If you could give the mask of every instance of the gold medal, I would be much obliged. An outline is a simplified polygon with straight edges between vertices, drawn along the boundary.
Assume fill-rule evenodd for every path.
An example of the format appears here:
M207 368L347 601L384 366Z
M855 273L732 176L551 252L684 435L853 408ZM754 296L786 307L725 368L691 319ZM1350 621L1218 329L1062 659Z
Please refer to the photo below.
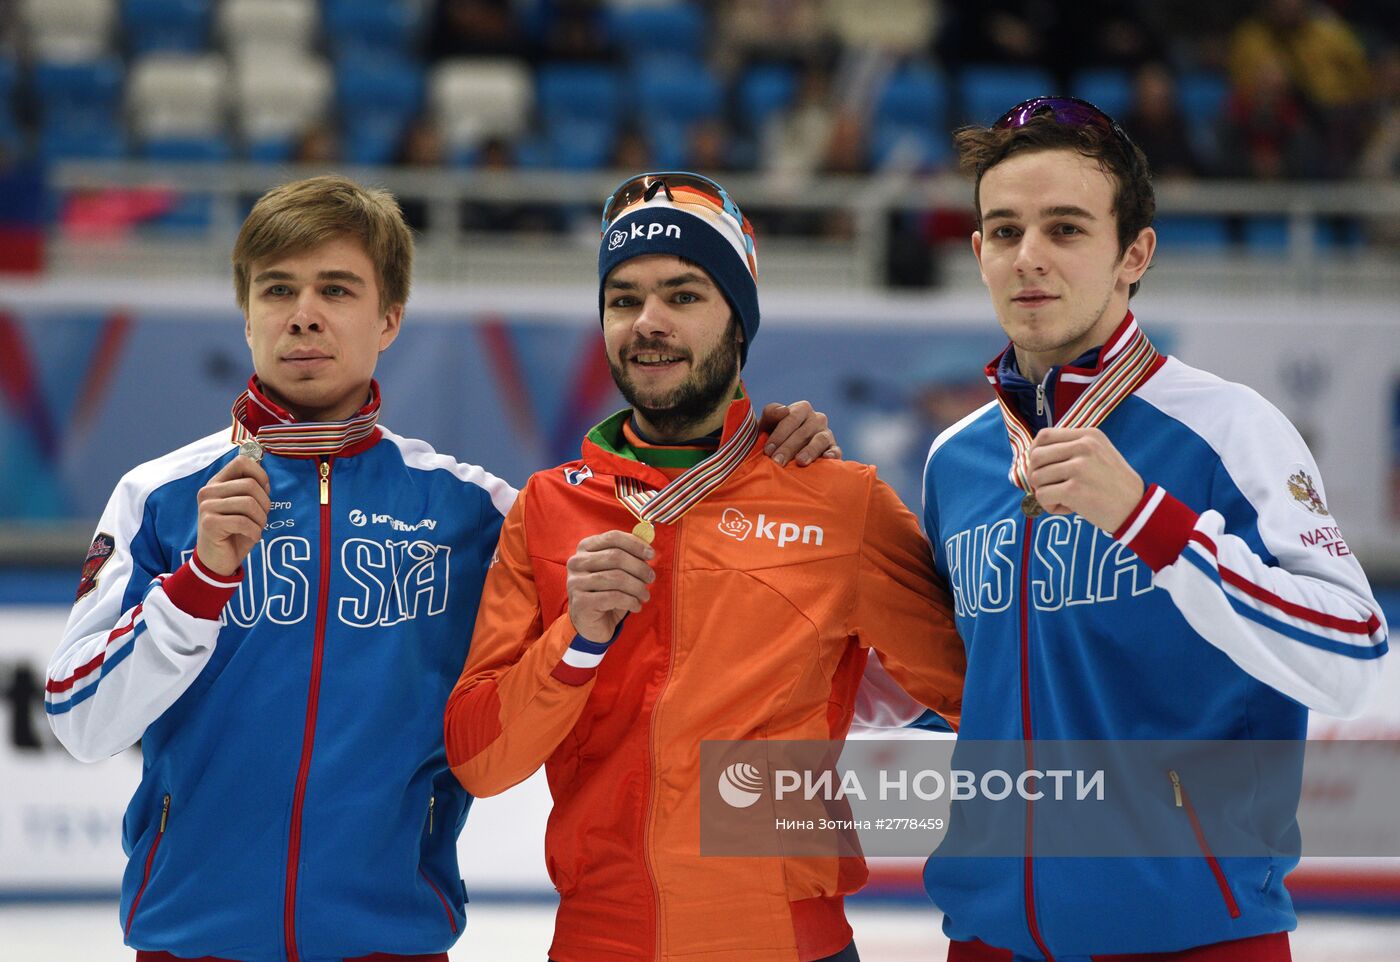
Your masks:
M1024 515L1029 518L1034 518L1039 516L1044 513L1044 507L1038 502L1033 492L1025 495L1021 503L1020 507Z
M239 454L250 459L254 462L260 462L264 453L264 447L255 439L249 438L242 441L239 445Z
M635 525L632 530L632 534L649 545L654 541L655 535L655 529L652 523L642 520Z

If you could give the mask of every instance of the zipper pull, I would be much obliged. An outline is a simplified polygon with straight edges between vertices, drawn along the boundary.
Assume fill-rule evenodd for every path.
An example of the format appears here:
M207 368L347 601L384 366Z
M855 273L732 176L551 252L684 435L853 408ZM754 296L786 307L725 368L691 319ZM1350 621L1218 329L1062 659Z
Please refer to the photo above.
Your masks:
M1036 412L1037 416L1043 416L1045 412L1045 388L1044 383L1039 383L1036 388Z
M435 796L430 796L430 800L428 810L428 832L431 836L433 832L433 819L435 803Z
M319 468L319 478L320 504L325 505L329 504L329 480L330 466L328 461L321 461Z
M159 828L159 832L163 833L166 828L171 800L171 795L165 794L163 801L163 805L161 819Z
M1175 807L1183 807L1183 802L1181 784L1179 776L1175 770L1170 770L1169 774L1173 787L1175 802Z

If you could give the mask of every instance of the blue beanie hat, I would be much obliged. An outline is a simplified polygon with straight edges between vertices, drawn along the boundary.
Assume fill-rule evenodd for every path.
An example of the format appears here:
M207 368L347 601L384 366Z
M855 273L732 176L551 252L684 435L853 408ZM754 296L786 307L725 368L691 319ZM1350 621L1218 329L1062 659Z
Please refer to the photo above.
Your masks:
M724 294L745 335L740 348L742 366L759 325L760 316L756 282L756 253L739 220L705 200L688 201L686 192L678 188L668 198L666 190L658 190L653 198L635 204L604 228L598 259L600 319L604 308L604 285L610 272L622 263L635 257L658 254L680 256L701 266Z

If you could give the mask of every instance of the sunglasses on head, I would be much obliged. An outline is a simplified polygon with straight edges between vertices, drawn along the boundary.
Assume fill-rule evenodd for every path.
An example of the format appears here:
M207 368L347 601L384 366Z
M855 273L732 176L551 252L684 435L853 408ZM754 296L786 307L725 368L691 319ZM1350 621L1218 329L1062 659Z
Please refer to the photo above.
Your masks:
M669 201L681 203L708 203L733 219L742 232L748 253L753 255L755 247L752 226L723 187L702 175L680 171L643 173L626 181L615 189L604 204L601 227L604 233L611 223L636 204L654 199L662 190Z
M1048 116L1056 123L1068 127L1097 129L1109 134L1119 143L1135 174L1139 167L1137 151L1131 140L1119 124L1094 104L1078 98L1042 96L1029 99L1014 106L1007 111L991 126L994 130L1014 129L1024 126L1036 117Z

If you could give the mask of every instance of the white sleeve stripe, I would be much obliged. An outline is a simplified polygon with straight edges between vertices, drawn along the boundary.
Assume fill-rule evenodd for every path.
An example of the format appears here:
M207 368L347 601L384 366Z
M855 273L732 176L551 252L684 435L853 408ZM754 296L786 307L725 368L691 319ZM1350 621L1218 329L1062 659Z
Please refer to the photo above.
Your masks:
M1164 488L1158 487L1154 493L1139 513L1131 527L1117 540L1121 543L1130 545L1138 536L1146 525L1153 514L1164 498L1166 493Z
M236 587L241 583L237 580L223 581L218 580L210 573L206 573L200 565L196 562L192 558L189 565L190 569L203 581L212 586L223 589Z
M565 651L562 659L563 663L572 667L586 669L596 668L601 662L603 658L603 653L594 654L571 647Z

